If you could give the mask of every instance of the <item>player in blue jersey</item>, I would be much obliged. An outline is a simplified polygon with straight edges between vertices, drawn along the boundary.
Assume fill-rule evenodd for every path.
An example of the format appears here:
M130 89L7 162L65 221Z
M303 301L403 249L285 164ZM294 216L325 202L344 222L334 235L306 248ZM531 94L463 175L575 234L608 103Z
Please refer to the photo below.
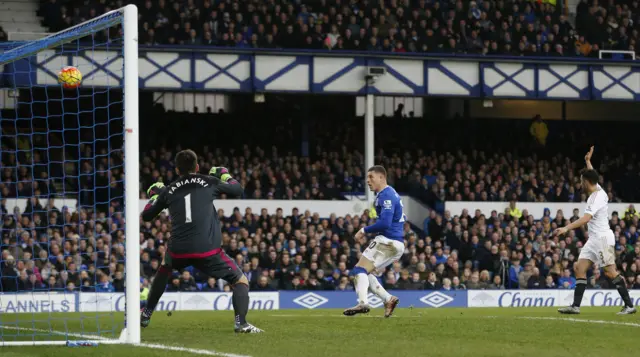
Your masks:
M368 169L367 178L368 187L376 194L374 205L378 218L374 224L360 229L355 236L356 241L366 244L366 234L374 234L375 238L370 242L359 261L350 273L355 279L355 285L359 303L354 307L345 310L342 314L349 316L369 312L370 308L368 304L368 290L377 295L385 302L385 317L390 317L399 302L398 298L388 293L379 282L374 272L381 273L388 266L402 257L405 247L404 242L403 227L406 217L403 212L403 206L400 197L394 189L387 184L387 174L385 168L381 166L374 166Z

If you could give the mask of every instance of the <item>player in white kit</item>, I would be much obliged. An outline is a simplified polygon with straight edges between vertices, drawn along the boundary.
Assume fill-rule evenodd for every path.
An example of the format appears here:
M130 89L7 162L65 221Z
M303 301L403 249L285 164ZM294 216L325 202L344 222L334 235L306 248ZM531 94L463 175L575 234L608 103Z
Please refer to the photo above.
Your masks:
M625 305L618 315L636 314L636 309L631 301L624 277L618 273L615 261L615 241L614 234L609 225L608 212L608 195L599 184L599 175L592 167L590 160L595 147L591 147L585 158L587 169L582 173L581 178L582 187L589 196L583 217L564 227L555 230L554 235L562 235L571 230L581 227L586 223L588 227L588 240L581 250L575 270L576 284L574 295L574 301L572 305L558 310L561 314L579 314L582 300L587 283L587 271L595 263L604 268L606 277L615 285Z

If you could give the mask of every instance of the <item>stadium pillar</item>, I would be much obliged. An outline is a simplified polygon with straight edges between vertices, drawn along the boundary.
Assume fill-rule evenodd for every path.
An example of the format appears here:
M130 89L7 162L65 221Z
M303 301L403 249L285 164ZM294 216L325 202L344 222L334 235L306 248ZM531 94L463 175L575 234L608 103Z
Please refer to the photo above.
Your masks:
M367 94L366 97L365 124L365 171L369 168L374 165L374 138L374 94ZM365 185L366 199L370 207L373 203L374 195L368 187L369 186Z

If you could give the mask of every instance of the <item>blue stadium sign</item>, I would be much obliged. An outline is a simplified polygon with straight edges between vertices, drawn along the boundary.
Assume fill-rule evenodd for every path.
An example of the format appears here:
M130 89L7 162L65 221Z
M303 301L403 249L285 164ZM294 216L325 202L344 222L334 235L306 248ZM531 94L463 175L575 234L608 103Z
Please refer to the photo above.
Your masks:
M357 302L355 293L352 291L282 291L280 293L280 309L314 309L337 308L342 309L354 306ZM452 307L467 307L467 291L393 291L393 294L400 299L399 307L433 308ZM370 293L369 298L370 305L375 308L383 307L383 300Z

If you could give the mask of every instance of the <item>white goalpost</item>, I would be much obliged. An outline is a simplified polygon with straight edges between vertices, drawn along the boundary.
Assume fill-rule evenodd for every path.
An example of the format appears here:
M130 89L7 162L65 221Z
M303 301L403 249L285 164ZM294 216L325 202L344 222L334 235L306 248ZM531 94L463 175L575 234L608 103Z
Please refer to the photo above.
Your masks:
M10 195L5 194L7 213L0 222L0 262L14 269L15 275L0 275L0 347L46 345L93 346L100 344L140 344L139 143L138 96L138 11L135 5L128 5L49 36L20 44L0 54L0 87L17 93L11 107L0 108L0 139L3 169L10 173L11 179L4 182ZM57 72L67 66L74 66L84 75L79 88L65 89L57 81Z

